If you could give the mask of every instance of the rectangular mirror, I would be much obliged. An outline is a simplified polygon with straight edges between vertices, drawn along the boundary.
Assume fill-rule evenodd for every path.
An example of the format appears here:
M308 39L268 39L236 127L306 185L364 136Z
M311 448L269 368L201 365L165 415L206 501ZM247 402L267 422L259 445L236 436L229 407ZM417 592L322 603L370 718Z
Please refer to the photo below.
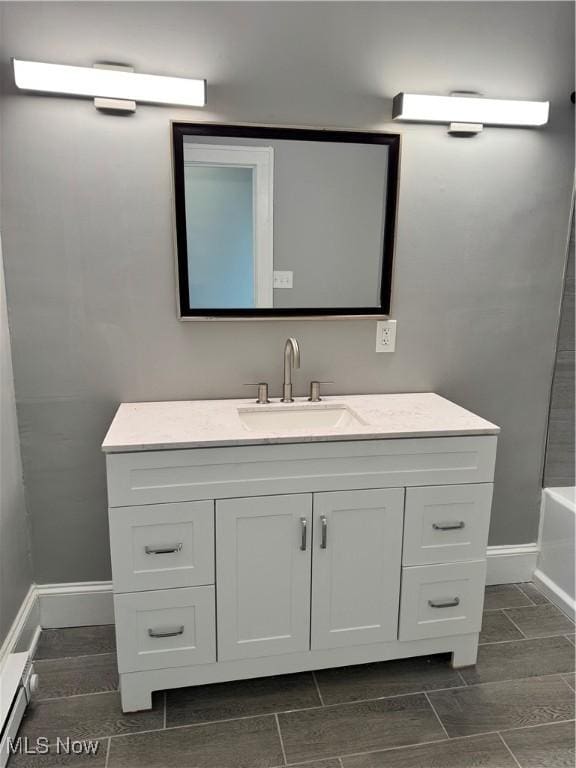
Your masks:
M400 135L396 134L231 125L173 123L175 202L180 318L187 319L385 315L389 313L397 194Z

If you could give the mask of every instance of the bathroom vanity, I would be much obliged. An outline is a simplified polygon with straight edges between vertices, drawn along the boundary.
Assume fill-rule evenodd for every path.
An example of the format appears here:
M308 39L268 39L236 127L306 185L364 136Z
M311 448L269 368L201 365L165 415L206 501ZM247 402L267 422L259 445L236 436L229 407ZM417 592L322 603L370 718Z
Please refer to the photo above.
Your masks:
M498 427L433 393L331 397L317 403L258 405L246 400L121 404L103 444L106 455L117 646L123 709L129 711L151 708L151 692L158 690L451 651L454 667L475 664L481 621L486 568L486 548L491 505Z

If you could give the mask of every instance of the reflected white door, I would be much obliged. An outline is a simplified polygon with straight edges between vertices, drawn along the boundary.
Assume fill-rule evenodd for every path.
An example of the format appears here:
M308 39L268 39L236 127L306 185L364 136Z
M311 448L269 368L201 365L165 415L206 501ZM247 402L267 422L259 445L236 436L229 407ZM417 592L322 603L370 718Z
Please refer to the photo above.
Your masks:
M268 146L249 147L200 144L184 142L184 171L189 298L190 308L268 308L273 306L273 185L274 149Z

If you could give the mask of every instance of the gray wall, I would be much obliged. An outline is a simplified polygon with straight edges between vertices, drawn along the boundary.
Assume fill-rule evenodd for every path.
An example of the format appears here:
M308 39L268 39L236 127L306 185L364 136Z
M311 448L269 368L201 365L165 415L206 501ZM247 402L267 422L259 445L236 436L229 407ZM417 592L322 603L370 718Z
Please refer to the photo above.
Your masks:
M2 171L8 301L12 312L15 377L37 580L44 582L109 578L104 464L98 448L119 401L245 396L243 382L268 378L278 392L284 339L291 333L300 339L304 365L297 375L297 394L304 394L309 378L334 379L334 391L355 393L435 390L501 425L491 544L519 544L536 540L541 476L572 182L573 110L568 98L573 86L573 6L567 2L340 3L143 3L6 3L2 45L4 69L9 55L89 65L98 60L124 60L142 71L207 77L209 106L205 111L142 107L130 119L97 114L89 101L16 94L7 79L3 107ZM171 230L169 120L173 118L402 130L403 142L393 305L398 328L397 353L376 355L374 321L179 323L176 318ZM542 130L489 128L472 140L451 139L443 126L390 126L391 96L400 90L442 93L471 88L495 97L550 98L551 122Z
M550 408L544 477L544 487L575 486L575 304L575 235L573 214L567 261L562 304L559 327L557 348Z
M28 524L25 502L13 376L2 255L2 245L0 239L0 646L3 642L32 581L32 570Z

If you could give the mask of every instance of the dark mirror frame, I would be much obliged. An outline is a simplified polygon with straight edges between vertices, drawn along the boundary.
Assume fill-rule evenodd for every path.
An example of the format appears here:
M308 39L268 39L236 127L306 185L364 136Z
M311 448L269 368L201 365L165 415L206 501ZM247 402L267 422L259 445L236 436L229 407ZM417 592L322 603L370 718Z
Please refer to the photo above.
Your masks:
M398 191L400 144L400 134L372 132L231 124L172 122L173 163L175 216L180 318L184 320L193 319L275 319L289 317L307 318L380 316L390 314L391 290ZM263 308L241 309L205 308L193 309L189 307L188 257L187 250L184 174L184 139L188 136L206 136L248 138L278 140L291 140L370 144L380 144L389 147L387 171L385 217L383 237L383 257L381 275L380 306L370 307L298 308Z

